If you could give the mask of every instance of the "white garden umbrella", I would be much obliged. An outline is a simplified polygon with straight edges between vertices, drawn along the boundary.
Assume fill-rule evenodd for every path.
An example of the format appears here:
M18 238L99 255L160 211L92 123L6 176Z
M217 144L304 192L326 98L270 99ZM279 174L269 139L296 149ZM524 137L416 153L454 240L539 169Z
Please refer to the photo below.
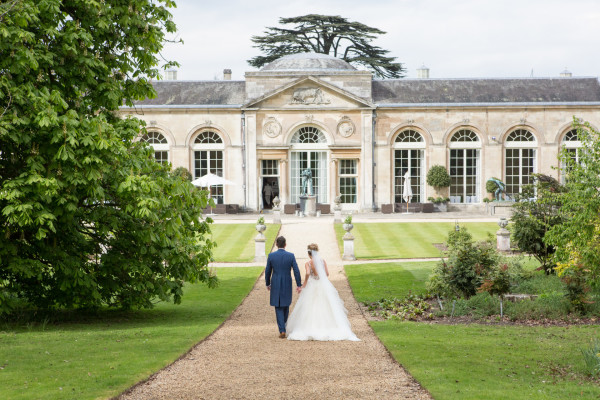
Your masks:
M210 173L205 175L192 181L191 183L196 186L201 187L205 187L209 188L213 186L222 185L235 185L235 183L217 175ZM210 189L209 191L209 199L210 197ZM212 206L211 208L211 214L212 212Z
M402 196L405 201L407 205L407 214L408 212L408 204L413 196L413 194L411 186L411 179L410 170L407 170L407 171L404 176L404 182L403 187Z
M209 187L219 185L234 185L235 183L217 175L210 173L205 175L192 181L191 183L196 186L201 187Z

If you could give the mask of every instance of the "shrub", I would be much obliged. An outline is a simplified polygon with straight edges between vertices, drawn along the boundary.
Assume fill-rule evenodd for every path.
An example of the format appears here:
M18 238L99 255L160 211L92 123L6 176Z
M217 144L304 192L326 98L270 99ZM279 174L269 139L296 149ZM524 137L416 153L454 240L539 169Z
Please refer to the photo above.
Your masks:
M185 180L190 181L191 183L193 176L192 178L192 174L184 167L177 167L179 168L175 168L172 173L175 176L179 176Z
M441 197L428 197L428 201L429 201L435 204L446 203L450 201L451 200L447 197L443 197L439 196Z
M524 187L521 194L516 196L516 201L512 208L513 212L511 230L513 243L522 251L530 254L540 262L541 268L548 274L554 273L555 264L554 259L555 247L546 243L544 239L546 234L552 227L560 225L564 220L559 213L560 202L555 194L563 190L560 185L554 178L539 174L535 174L535 184Z
M476 294L478 289L496 266L500 258L498 253L490 242L473 243L471 234L464 228L457 231L451 231L448 236L447 243L448 249L446 253L447 261L443 259L435 269L427 287L433 293L448 297L461 296L468 298Z
M499 180L499 179L495 177L491 177L490 180L486 181L486 189L487 193L495 193L498 187L496 183L491 180L491 179L494 179Z
M346 216L345 221L344 219L344 224L352 224L352 215L347 215L349 216Z
M446 168L440 165L435 165L430 168L427 174L426 179L427 184L433 187L437 190L441 188L449 187L451 183L451 180Z

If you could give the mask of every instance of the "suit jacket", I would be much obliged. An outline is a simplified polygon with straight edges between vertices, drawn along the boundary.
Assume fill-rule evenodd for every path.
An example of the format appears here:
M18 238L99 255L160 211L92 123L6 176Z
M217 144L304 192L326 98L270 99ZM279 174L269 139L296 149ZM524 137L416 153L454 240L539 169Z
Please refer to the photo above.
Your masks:
M302 286L300 272L294 254L286 251L283 249L279 249L269 254L266 267L265 274L266 285L271 286L270 295L270 306L283 307L290 306L292 301L292 280L290 272L292 269L293 271L297 286Z

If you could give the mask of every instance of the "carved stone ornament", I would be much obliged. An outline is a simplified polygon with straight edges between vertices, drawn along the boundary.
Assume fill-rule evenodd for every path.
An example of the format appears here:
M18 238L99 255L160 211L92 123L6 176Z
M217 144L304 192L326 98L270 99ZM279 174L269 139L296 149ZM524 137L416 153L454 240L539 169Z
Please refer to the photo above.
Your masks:
M298 88L294 90L292 96L291 100L289 104L312 105L330 104L331 100L325 97L321 88L316 87L312 88Z
M347 117L343 117L339 122L337 127L337 131L339 135L345 138L347 138L351 136L355 131L355 126L353 122Z
M271 117L264 123L263 128L263 132L269 137L274 138L280 135L282 131L282 129L281 125L276 119Z

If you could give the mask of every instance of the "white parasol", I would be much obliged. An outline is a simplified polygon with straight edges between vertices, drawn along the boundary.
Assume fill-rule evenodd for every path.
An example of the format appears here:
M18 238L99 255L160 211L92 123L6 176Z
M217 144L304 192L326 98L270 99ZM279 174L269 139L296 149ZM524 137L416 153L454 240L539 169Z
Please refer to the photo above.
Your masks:
M196 186L203 187L209 187L219 185L234 185L235 183L217 175L210 173L205 175L192 181L191 183Z
M404 182L403 187L402 196L405 201L407 205L407 214L408 212L408 204L413 196L413 194L411 186L411 179L410 170L407 170L407 171L404 176Z
M235 183L217 175L210 173L207 174L190 182L194 185L200 187L205 187L209 188L213 186L224 185L234 185ZM209 200L211 195L211 191L209 189ZM212 214L212 206L211 208L211 216Z

